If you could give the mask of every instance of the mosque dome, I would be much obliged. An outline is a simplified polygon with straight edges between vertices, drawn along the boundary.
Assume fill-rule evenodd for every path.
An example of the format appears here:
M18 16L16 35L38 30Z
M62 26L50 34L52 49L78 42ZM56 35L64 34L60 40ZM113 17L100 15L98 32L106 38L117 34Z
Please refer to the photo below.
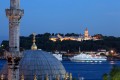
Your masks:
M24 79L27 80L32 80L34 79L34 75L36 75L38 80L42 80L43 77L44 79L47 74L48 76L48 77L52 79L57 77L58 75L61 79L65 77L64 76L66 72L61 62L59 61L53 56L51 54L41 50L27 50L23 52L24 56L21 60L20 63L20 75L24 74L22 75L24 75Z
M49 79L50 80L55 80L58 76L60 80L63 80L64 76L65 78L66 71L61 62L55 58L52 54L41 50L27 50L23 52L23 56L19 63L19 64L20 80L22 80L21 78L24 77L24 79L23 80L35 80L35 76L37 79L38 80L47 80L46 77L47 75ZM2 70L0 74L3 74L5 79L6 80L8 73L8 65L6 64Z

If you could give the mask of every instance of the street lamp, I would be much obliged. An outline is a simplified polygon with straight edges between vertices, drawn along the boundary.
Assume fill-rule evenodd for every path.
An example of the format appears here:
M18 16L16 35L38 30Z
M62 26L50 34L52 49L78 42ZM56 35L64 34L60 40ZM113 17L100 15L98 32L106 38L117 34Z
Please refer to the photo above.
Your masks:
M114 50L109 51L112 53L114 53Z
M4 45L0 45L1 49Z

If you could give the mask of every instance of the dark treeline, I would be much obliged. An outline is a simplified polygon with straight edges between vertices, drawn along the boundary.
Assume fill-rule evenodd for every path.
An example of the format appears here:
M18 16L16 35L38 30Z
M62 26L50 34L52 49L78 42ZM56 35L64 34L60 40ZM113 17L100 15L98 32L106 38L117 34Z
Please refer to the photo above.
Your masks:
M59 40L55 42L49 40L50 35L51 36L54 36L58 34L51 33L53 34L47 33L43 34L40 34L36 35L36 44L38 47L38 49L41 49L47 51L56 51L54 50L63 51L67 51L69 50L71 52L78 52L80 46L82 52L83 51L97 51L99 49L105 49L107 50L114 49L118 52L120 52L120 37L106 36L102 36L102 40L93 41L93 40L78 42L80 41L73 41L69 40L63 41L59 41ZM23 36L20 37L20 44L21 50L23 50L30 49L32 44L32 36L33 38L32 34L27 37ZM8 50L9 46L8 48L8 41L4 41L6 40L2 41L1 45L5 45L0 48L2 48ZM59 35L63 35L66 36L64 35L73 36L78 36L78 34L70 33L72 34L68 33L66 34L61 34Z
M65 34L59 33L54 34L56 33L49 34L51 33L44 33L51 36L57 36L58 34L62 36L80 36L81 34L69 33ZM43 34L39 34L36 36L45 35Z

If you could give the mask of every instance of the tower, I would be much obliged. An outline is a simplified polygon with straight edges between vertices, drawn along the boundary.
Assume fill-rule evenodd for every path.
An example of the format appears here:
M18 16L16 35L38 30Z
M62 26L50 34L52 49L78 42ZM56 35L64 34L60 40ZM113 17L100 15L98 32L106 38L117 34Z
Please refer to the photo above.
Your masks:
M19 43L19 26L20 20L22 17L24 13L24 10L20 9L20 0L10 0L10 9L6 9L6 16L8 17L9 21L9 51L6 56L8 63L8 80L19 80L19 64L20 58Z
M89 37L88 29L86 28L84 33L84 37L85 39Z

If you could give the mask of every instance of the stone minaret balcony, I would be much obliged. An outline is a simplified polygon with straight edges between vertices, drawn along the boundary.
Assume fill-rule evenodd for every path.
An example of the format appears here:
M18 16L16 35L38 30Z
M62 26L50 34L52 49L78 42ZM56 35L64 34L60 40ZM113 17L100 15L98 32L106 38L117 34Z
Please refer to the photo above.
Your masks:
M6 16L10 19L8 20L12 20L15 19L19 21L24 14L24 10L22 9L6 9Z

